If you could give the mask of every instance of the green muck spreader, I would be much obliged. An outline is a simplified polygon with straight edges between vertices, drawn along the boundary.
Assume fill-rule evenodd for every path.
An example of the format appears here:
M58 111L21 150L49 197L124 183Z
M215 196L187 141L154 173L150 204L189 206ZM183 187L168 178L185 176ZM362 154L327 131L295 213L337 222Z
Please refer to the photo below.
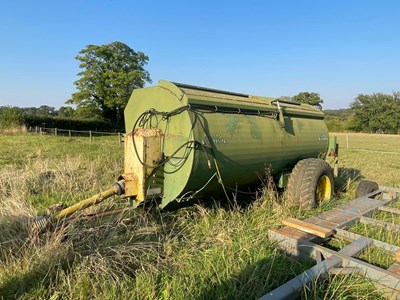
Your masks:
M335 138L329 138L328 130L321 111L309 105L276 99L224 91L164 81L160 81L158 85L133 91L125 110L125 122L126 126L124 172L119 179L110 189L49 216L42 216L33 221L39 229L70 215L76 211L98 203L113 195L118 195L130 199L136 207L150 200L156 200L161 208L174 208L195 199L209 195L221 194L224 198L243 187L257 183L263 178L267 168L280 188L287 188L288 199L300 207L313 207L319 202L330 198L333 193L333 173L337 171L338 146ZM328 156L335 167L333 169L326 161Z

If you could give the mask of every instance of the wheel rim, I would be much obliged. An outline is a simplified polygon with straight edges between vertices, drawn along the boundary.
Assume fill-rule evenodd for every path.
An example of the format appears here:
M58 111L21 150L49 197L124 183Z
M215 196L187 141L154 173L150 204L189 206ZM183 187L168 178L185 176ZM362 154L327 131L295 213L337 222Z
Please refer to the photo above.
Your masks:
M330 179L327 175L322 175L324 176L321 176L317 183L316 196L318 202L323 201L329 200L331 197L331 193L332 187Z

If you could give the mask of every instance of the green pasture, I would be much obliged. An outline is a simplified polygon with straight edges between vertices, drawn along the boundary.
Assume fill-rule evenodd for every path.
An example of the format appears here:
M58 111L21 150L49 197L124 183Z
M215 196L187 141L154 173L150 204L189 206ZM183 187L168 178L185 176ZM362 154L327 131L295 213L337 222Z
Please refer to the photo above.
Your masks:
M99 220L71 219L68 226L54 233L47 233L39 239L28 239L30 217L44 213L49 205L60 202L70 204L109 187L123 171L123 147L119 146L115 137L95 137L92 143L85 137L64 137L19 134L15 135L0 135L0 299L237 299L256 299L312 265L294 260L281 251L268 238L268 229L281 226L281 220L289 216L303 218L334 207L352 199L357 182L362 178L374 179L381 185L400 187L400 136L338 134L340 145L340 176L336 181L336 197L315 210L300 211L286 204L284 196L277 195L268 177L255 198L243 204L234 201L229 205L215 198L174 212L162 212L152 206L129 210L129 202L115 197L99 206L91 208L79 215L111 208L128 207L126 211L115 217ZM380 299L382 295L372 282L356 276L335 276L321 284L317 283L304 292L305 299ZM400 246L400 236L393 232L367 228L357 223L352 230L375 237ZM362 258L384 268L392 263L392 257L372 249L363 254ZM376 216L390 222L399 222L394 216L381 214ZM330 247L342 247L346 242L333 240Z

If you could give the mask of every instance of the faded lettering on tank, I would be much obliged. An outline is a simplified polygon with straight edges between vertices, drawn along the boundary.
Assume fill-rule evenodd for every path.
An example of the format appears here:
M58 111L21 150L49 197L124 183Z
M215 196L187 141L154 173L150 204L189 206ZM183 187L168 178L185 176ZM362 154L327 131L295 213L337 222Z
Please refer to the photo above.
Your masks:
M204 145L211 147L213 145L210 145L210 138L213 144L227 144L227 142L225 138L218 133L219 134L210 134L208 137L205 133L204 136L204 137L201 142Z
M325 134L321 134L319 138L320 141L324 141L328 140L328 138Z

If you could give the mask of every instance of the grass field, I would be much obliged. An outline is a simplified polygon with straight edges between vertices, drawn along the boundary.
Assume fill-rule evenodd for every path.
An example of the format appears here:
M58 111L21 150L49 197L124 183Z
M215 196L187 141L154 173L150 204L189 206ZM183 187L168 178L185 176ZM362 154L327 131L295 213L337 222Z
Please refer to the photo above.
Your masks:
M340 155L341 167L349 169L353 169L361 172L361 176L376 181L381 185L400 187L400 135L382 135L334 133L338 138L340 146Z
M19 135L0 135L0 298L8 299L256 299L310 266L296 261L282 253L267 237L268 229L280 226L282 218L289 216L303 218L340 204L352 198L357 181L363 177L377 181L380 185L399 186L400 136L370 135L348 135L349 149L346 134L338 134L340 145L340 177L337 181L338 196L315 210L300 212L277 197L267 180L257 199L247 206L236 205L230 206L215 201L190 207L173 212L161 212L155 209L129 209L117 217L101 220L73 219L65 229L38 239L28 239L28 219L44 212L49 205L58 202L73 203L110 186L123 170L123 147L119 147L114 138L96 138L91 145L86 138L69 138L23 134ZM335 276L322 285L317 284L305 293L305 299L378 299L382 296L372 283L361 278L352 276ZM373 249L364 254L364 259L386 267L392 259ZM113 198L98 207L88 209L85 213L130 205L123 200ZM377 229L373 234L400 246L400 236ZM353 230L362 233L370 229L358 223ZM343 246L344 241L334 240L331 246ZM381 215L386 220L394 217Z

